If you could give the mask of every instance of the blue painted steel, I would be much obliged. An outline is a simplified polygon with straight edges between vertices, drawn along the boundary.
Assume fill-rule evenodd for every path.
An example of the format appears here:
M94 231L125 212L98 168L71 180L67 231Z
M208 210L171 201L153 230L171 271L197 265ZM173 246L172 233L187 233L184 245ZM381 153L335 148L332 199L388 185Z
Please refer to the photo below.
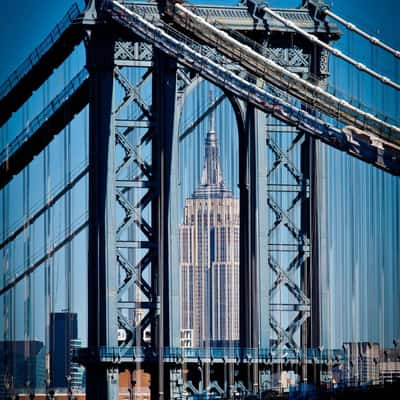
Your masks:
M348 354L344 349L328 349L312 348L295 350L285 349L279 350L259 347L255 348L237 347L232 347L191 348L173 347L165 347L163 350L163 358L166 363L180 363L184 362L191 363L205 362L220 363L232 363L243 362L247 363L256 361L268 364L267 365L291 362L298 362L313 363L315 362L325 364L331 361L339 363L347 362ZM120 360L123 363L139 362L139 361L151 363L157 360L156 354L148 347L131 347ZM114 348L101 346L98 353L100 360L107 361L115 360L119 353L117 347ZM79 353L85 357L87 353L80 351Z
M266 115L256 109L252 104L247 104L243 126L243 130L239 135L239 142L240 176L239 180L240 194L240 241L241 245L240 254L240 343L243 348L254 348L269 345L269 270L267 262L267 249L268 219L266 210L267 190L267 182L265 152L265 133ZM258 393L259 383L258 365L253 364L250 381L247 382L248 390Z
M88 248L88 346L94 349L94 361L98 350L102 346L118 347L117 337L118 332L117 313L117 291L118 287L116 262L115 175L115 136L113 116L113 88L114 40L108 29L97 27L92 33L90 40L87 45L87 54L90 88L89 113L89 213ZM87 395L89 399L96 399L118 400L118 375L115 365L108 365L100 363L87 363Z
M203 77L239 97L251 102L258 108L272 115L283 122L320 139L328 144L365 161L371 163L396 175L400 175L400 153L396 148L389 145L382 150L374 146L362 137L350 136L343 134L342 130L315 116L281 99L271 95L263 89L251 83L258 79L247 72L245 79L240 77L219 65L219 61L216 54L207 50L202 46L166 25L161 30L150 23L135 15L127 15L118 10L112 12L113 19L130 29L135 35L139 35L153 44L169 55L179 58L181 63L190 68L197 70Z
M10 118L10 116L15 112L26 102L31 94L42 85L51 74L70 54L73 50L75 46L83 40L84 32L81 23L75 23L79 15L79 8L75 3L62 20L39 46L31 54L15 72L2 85L0 89L0 127Z

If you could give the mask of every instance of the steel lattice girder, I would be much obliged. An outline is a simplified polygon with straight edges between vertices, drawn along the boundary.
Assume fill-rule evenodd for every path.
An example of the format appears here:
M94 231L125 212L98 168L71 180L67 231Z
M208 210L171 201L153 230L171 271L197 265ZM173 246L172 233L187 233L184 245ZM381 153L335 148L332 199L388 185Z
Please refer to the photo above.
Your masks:
M285 346L291 349L299 349L300 345L295 339L295 335L310 315L310 301L302 286L301 279L295 274L303 268L305 263L309 262L310 254L310 241L309 232L305 231L295 220L295 211L302 213L305 201L309 196L309 179L301 170L301 165L296 165L294 154L298 155L304 140L304 135L291 128L271 123L267 125L267 146L274 160L271 161L267 174L270 180L275 176L279 176L279 182L274 182L273 190L269 189L267 202L272 213L275 217L275 221L270 224L269 237L270 246L268 258L269 266L276 276L270 291L270 302L271 312L270 321L271 327L277 336L277 340L273 348ZM297 303L290 306L281 305L279 300L276 300L283 285L292 296ZM272 243L274 232L278 238L284 238L285 236L276 231L283 225L286 229L286 244L293 242L292 252L288 252L285 248L285 243ZM285 187L294 185L298 186L298 190L288 192ZM276 316L278 312L285 315L280 322ZM283 260L277 261L282 257L284 252L293 256L286 256ZM290 184L292 179L295 184ZM286 144L286 150L282 143ZM286 174L282 171L286 170ZM283 182L286 178L287 182ZM291 316L294 312L295 316Z
M127 340L120 343L122 353L132 345L139 346L144 345L144 332L156 317L159 306L155 300L157 296L149 279L149 273L157 248L151 220L151 204L157 197L157 185L153 177L151 154L152 129L155 125L151 109L152 105L144 100L142 92L152 83L152 46L138 42L116 41L114 55L116 65L114 69L115 84L120 88L120 96L117 95L113 113L116 153L121 154L115 166L116 202L120 211L117 220L116 232L117 264L119 269L118 308L118 320L120 328L128 332Z

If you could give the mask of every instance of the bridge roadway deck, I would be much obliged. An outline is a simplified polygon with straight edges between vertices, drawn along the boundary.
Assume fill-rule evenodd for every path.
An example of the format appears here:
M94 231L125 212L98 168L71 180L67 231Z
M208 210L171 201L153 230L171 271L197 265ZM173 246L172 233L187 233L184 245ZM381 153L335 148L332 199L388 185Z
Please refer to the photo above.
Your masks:
M163 351L163 361L166 363L234 363L246 364L261 363L265 365L282 364L310 364L345 363L347 359L345 351L342 349L325 350L315 349L307 349L306 353L291 350L251 349L236 347L183 348L166 347ZM110 364L121 363L121 364L134 362L151 363L159 361L157 355L151 347L142 347L116 348L102 347L98 350L88 349L79 349L73 356L85 365L95 360Z

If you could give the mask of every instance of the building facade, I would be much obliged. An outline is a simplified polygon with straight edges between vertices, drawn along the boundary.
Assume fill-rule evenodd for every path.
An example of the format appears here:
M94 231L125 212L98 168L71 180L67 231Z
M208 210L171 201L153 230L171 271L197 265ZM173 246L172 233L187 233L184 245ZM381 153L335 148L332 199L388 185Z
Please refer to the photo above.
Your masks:
M347 362L344 369L345 375L345 383L347 386L374 385L379 384L379 363L381 350L378 343L362 342L352 342L350 343L344 343L343 347L345 351Z
M181 343L183 347L202 347L206 345L221 346L234 345L239 338L239 199L234 197L232 191L225 186L220 164L214 114L212 112L209 122L209 128L205 142L205 155L200 185L185 202L183 222L180 226L180 280L181 318Z

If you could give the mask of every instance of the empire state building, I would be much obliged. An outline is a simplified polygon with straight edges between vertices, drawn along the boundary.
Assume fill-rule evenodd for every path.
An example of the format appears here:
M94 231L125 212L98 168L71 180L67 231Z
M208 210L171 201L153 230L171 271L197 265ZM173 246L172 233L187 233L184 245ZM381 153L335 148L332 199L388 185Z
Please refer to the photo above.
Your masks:
M234 197L232 191L225 186L220 164L214 114L212 113L209 120L209 128L205 142L205 155L200 185L185 202L184 219L180 227L180 280L181 318L181 344L185 347L201 347L207 345L222 346L231 345L239 339L239 199Z

